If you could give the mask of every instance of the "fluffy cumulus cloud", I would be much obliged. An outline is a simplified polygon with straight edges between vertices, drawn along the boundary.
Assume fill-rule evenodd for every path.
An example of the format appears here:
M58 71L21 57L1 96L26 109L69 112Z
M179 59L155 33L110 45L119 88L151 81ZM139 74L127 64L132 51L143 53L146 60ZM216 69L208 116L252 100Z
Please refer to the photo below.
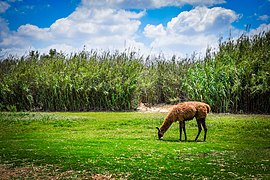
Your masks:
M24 25L23 25L18 28L16 35L20 37L25 37L26 39L31 38L35 40L48 40L46 39L52 38L52 34L50 33L50 29L48 28L40 28L34 25L28 24Z
M234 11L218 7L213 8L201 7L197 7L189 11L185 11L180 13L177 17L173 18L169 21L165 27L161 24L156 26L154 25L147 25L144 29L144 35L149 38L153 40L151 44L152 48L157 49L164 50L168 52L177 54L181 54L181 51L190 54L195 51L200 52L205 52L205 49L209 46L214 46L218 42L218 38L222 35L222 32L227 33L228 29L233 28L230 24L238 19L238 15Z
M250 32L250 35L256 35L270 31L270 24L261 24L258 28L254 29L253 28Z
M107 8L105 9L90 9L83 7L79 7L76 11L66 18L60 19L55 22L50 28L51 31L60 36L64 35L68 37L73 37L77 35L82 36L86 35L90 35L109 36L118 34L124 37L128 37L136 32L140 24L140 21L136 20L142 16L144 12L138 13L134 13L123 10L116 10Z
M34 49L45 50L49 48L55 48L59 50L67 50L70 52L73 46L73 50L80 49L84 46L88 48L103 49L122 49L126 46L131 46L142 47L142 43L136 42L135 37L141 23L138 19L145 15L145 11L141 11L137 13L120 9L89 7L82 3L72 14L65 18L59 19L52 24L49 28L40 28L34 25L28 24L20 26L17 31L10 31L7 23L4 19L0 19L1 22L0 47L5 48L24 48L29 49L29 47Z
M234 11L226 9L219 7L212 8L210 9L206 7L198 7L190 11L185 11L181 13L176 17L171 20L167 25L167 28L169 32L176 33L186 34L190 35L198 33L213 33L216 31L222 31L229 28L230 27L231 23L235 21L236 20L238 16L236 15Z
M0 47L1 49L12 48L19 48L25 45L25 43L26 43L24 38L19 37L17 32L11 32L8 27L8 23L5 19L1 18L0 19Z

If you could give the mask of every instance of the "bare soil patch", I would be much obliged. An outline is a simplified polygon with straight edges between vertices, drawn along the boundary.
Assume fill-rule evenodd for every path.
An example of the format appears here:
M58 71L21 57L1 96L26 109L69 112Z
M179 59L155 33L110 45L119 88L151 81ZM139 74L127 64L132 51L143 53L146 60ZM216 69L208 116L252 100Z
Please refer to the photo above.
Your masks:
M48 166L50 165L43 167L44 166L38 167L40 166L22 167L12 167L5 165L0 165L0 179L2 180L17 179L48 179L52 180L65 179L83 179L104 180L115 180L115 176L113 175L107 175L97 174L93 175L89 172L85 171L77 171L71 170L63 172L60 172L60 170L56 168L51 168L54 166Z
M92 178L94 180L115 180L115 177L113 175L109 175L95 174L97 175L93 175Z
M139 112L153 112L151 113L162 112L160 113L165 112L169 112L172 108L174 105L163 104L151 105L146 104L142 103L141 102L138 108L137 108Z

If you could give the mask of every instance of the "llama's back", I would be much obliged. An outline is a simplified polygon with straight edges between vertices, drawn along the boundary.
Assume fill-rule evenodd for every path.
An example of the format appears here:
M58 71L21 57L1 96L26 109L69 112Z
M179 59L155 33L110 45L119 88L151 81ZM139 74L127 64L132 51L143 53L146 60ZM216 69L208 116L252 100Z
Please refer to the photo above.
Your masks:
M196 107L197 108L198 107L205 106L207 110L207 112L208 114L211 110L210 106L206 103L202 102L194 101L191 101L187 102L182 102L185 104L192 105ZM183 103L178 103L181 104Z
M175 105L172 110L170 114L173 116L175 120L173 121L179 121L190 120L194 118L196 113L196 109L195 106L192 106L188 104L182 103L178 103L180 104Z
M196 112L197 111L195 116L196 116L197 119L205 118L207 115L211 110L210 106L207 104L203 102L191 101L190 102L186 102L180 103L177 105L182 105L184 104L188 106L192 106L196 108Z

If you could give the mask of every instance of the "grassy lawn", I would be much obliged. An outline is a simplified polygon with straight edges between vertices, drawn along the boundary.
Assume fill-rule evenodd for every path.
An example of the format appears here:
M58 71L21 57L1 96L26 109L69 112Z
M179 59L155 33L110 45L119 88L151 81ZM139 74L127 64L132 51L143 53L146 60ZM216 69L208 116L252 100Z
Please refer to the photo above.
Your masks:
M178 179L182 178L191 179L201 179L205 178L214 179L241 179L254 178L270 179L270 116L264 115L248 115L210 114L207 119L208 133L207 142L193 142L197 132L196 121L190 121L186 123L188 142L178 142L179 134L178 123L174 123L165 135L163 141L158 141L156 126L160 126L167 113L150 113L128 112L119 113L113 112L91 112L87 113L0 113L0 164L5 170L29 167L32 173L30 176L47 178L48 177L81 178L90 177L95 174L109 175L115 178L138 179ZM203 131L199 139L203 139Z

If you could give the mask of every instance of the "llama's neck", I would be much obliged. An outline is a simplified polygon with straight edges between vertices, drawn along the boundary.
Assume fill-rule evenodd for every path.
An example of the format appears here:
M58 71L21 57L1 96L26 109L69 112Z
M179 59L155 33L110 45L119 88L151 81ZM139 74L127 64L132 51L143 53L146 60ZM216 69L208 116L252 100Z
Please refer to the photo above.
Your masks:
M160 128L160 131L164 133L167 131L173 122L174 121L169 120L171 119L165 118L164 122L163 123Z

